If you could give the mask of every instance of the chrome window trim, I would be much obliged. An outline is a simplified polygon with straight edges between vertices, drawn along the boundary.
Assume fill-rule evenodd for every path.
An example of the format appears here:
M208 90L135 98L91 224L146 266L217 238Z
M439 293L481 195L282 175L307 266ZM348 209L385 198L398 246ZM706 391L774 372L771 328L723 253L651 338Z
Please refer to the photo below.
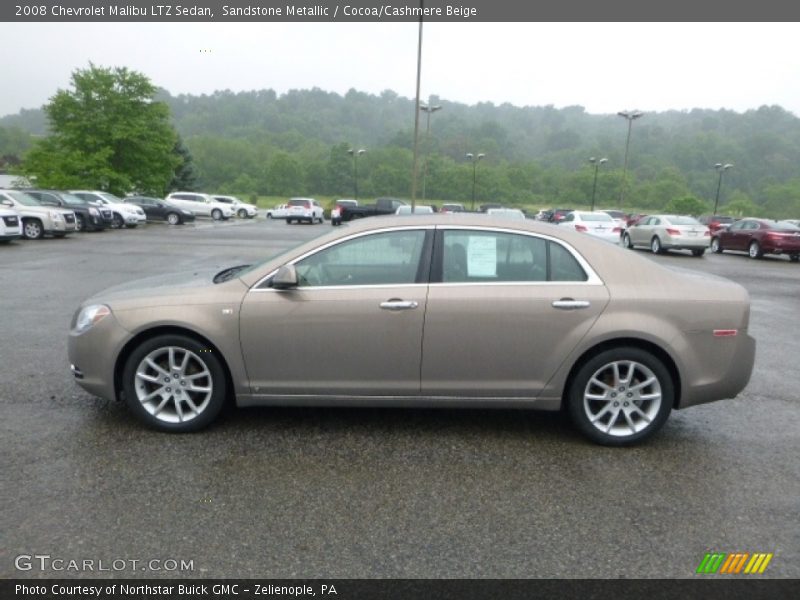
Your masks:
M448 283L442 282L419 284L379 284L344 286L312 286L300 288L304 291L317 290L406 288L426 286L447 287L468 286L540 286L577 285L604 286L604 282L579 252L566 242L550 235L501 227L468 225L436 225L409 225L397 227L384 227L379 229L356 233L337 239L303 254L285 264L293 265L309 256L335 245L358 238L379 233L414 230L426 231L431 229L495 232L530 236L557 243L567 250L585 271L587 275L587 281L529 281L515 282L511 281L459 282ZM286 293L286 290L278 290L271 288L258 288L266 281L275 275L278 269L274 269L255 283L247 292L263 292Z

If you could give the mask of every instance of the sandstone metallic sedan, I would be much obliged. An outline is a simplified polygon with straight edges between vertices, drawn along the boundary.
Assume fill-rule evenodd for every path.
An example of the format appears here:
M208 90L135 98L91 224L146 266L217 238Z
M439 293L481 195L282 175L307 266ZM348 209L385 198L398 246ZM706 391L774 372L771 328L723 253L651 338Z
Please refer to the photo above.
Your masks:
M226 402L238 405L340 405L527 408L568 411L578 428L594 442L621 446L642 440L659 430L672 410L736 396L747 384L753 367L755 342L748 333L749 299L744 288L733 282L670 269L586 235L529 220L516 222L481 215L449 214L363 219L257 265L153 278L111 289L85 301L74 316L69 337L69 357L76 380L85 390L105 398L123 400L143 422L160 430L179 432L199 430L213 421Z

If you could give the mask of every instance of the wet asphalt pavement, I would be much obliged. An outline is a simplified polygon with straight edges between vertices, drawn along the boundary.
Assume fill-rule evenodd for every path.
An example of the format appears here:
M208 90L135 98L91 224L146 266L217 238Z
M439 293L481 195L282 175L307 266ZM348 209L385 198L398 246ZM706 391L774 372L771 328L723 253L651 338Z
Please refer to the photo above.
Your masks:
M206 432L188 435L157 434L140 426L122 405L89 396L72 381L66 354L67 328L81 299L111 285L154 274L249 262L330 229L330 225L294 226L260 221L176 227L159 225L0 246L0 419L2 446L0 577L200 577L367 578L692 577L706 551L775 553L765 576L800 578L800 382L798 326L800 311L800 266L780 257L756 261L743 255L657 256L653 260L728 277L746 286L752 297L751 331L758 343L755 371L747 389L737 398L674 412L664 428L651 442L629 449L608 449L588 443L560 414L518 411L270 408L233 411ZM15 557L36 554L64 560L94 560L95 571L16 570ZM172 561L192 561L192 570L168 570ZM142 562L161 560L161 571L142 569ZM123 568L98 573L98 561Z

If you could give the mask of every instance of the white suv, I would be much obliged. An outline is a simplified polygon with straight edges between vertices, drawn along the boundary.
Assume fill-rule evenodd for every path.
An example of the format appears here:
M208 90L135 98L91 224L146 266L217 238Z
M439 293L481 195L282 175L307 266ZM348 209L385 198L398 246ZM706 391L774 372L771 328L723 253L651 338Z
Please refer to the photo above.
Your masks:
M22 224L22 236L27 239L38 239L47 234L51 234L57 238L76 231L76 216L73 211L57 207L45 206L31 196L21 191L15 190L0 190L0 207L14 209L19 214Z
M214 195L213 198L217 201L232 206L236 215L240 218L253 218L257 216L258 212L257 207L252 204L240 201L237 197L233 196Z
M166 198L167 201L179 207L192 212L197 216L209 216L215 220L227 219L231 217L235 214L232 205L223 203L217 201L209 194L190 192L172 192Z
M21 222L20 217L16 210L0 206L0 242L4 243L21 238Z
M71 190L70 193L89 202L102 205L113 212L111 227L115 229L120 229L123 225L129 228L134 228L146 222L146 216L144 212L140 207L125 203L122 199L110 193L101 191Z
M293 221L299 222L307 222L313 224L316 220L320 223L324 223L324 211L320 204L315 199L307 198L291 198L287 205L286 223L289 224Z

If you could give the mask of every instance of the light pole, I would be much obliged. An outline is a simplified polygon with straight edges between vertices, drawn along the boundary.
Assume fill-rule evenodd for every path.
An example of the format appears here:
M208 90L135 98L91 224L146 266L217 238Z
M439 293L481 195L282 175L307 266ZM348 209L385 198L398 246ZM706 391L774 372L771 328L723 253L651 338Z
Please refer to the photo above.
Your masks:
M354 199L357 200L358 198L358 183L357 160L358 157L366 152L366 149L360 149L356 150L352 148L347 151L353 158L354 185Z
M627 177L628 155L632 126L632 122L636 119L640 118L644 113L638 110L630 111L619 111L617 115L625 118L628 122L628 129L624 159L622 188L620 193L619 208L622 208L624 200L624 196L627 183Z
M480 153L476 155L472 153L468 153L464 156L472 161L473 169L472 201L471 207L471 211L474 211L475 207L476 179L476 170L478 162L485 157L485 153Z
M418 143L420 103L421 72L422 58L423 26L423 16L424 0L420 0L420 12L418 34L417 61L415 106L414 117L413 162L412 171L411 194L411 210L414 214L416 206L416 192L418 172Z
M714 208L712 215L716 215L717 211L720 194L722 179L725 172L733 167L733 164L727 163L723 165L722 163L717 163L713 166L719 173L718 185L717 187Z
M430 149L430 132L431 114L442 108L442 105L432 105L429 103L426 105L421 105L419 109L427 114L426 140L425 157L423 170L422 193L422 200L425 201L426 197L426 181L428 164L428 160Z
M591 157L588 161L594 165L594 177L592 194L591 205L591 211L594 211L595 203L596 188L597 184L598 171L600 166L607 162L607 158L596 159L595 157Z

